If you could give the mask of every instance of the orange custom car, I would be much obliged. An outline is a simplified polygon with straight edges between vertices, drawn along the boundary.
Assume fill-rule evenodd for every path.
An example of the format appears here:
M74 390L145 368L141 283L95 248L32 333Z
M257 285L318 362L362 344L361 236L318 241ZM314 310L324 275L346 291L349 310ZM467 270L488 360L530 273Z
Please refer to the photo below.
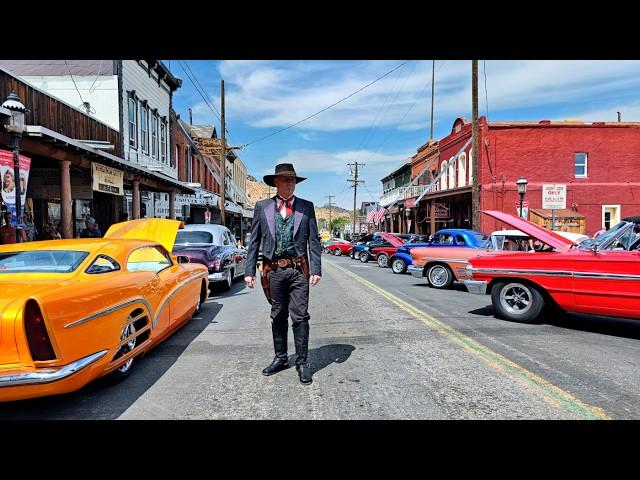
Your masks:
M170 254L178 229L183 227L182 222L164 219L140 219L113 225L103 238L31 242L0 246L0 402L65 393L79 389L94 379L109 374L118 379L126 377L136 363L138 356L152 348L186 322L200 307L208 292L208 272L206 267Z
M409 250L412 257L412 264L407 269L414 277L421 278L426 277L429 285L434 288L444 289L450 287L454 281L464 281L468 275L466 268L470 259L482 255L490 255L500 253L512 253L533 251L538 248L548 248L562 251L570 248L575 243L557 232L549 232L542 238L535 238L518 230L502 230L493 232L489 238L479 247L420 247Z

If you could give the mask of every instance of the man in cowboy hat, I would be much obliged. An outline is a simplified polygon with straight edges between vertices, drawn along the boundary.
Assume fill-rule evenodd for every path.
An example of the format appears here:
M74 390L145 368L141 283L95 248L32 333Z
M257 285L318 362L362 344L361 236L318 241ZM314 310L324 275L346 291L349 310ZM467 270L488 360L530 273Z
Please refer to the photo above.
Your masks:
M258 254L261 245L263 254L263 284L267 298L272 303L271 319L275 358L262 372L266 377L289 367L287 349L288 317L291 318L296 354L296 368L301 382L309 385L312 381L311 367L308 361L309 314L308 310L309 284L316 285L321 279L321 248L313 203L293 196L295 185L306 178L297 176L292 164L280 164L275 166L275 174L263 176L265 183L277 188L277 196L256 203L252 230L248 246L245 281L249 289L254 287Z

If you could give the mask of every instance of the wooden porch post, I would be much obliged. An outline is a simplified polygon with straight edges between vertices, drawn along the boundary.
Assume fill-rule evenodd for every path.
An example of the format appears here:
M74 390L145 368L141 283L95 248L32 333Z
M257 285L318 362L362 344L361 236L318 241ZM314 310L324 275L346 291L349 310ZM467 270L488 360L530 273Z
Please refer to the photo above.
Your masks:
M169 193L169 217L170 219L174 219L176 218L175 213L175 190L171 190Z
M140 188L139 190L140 180L138 179L133 179L132 200L132 219L140 219Z
M70 239L73 238L72 209L72 203L73 203L71 191L70 170L71 161L67 160L62 160L60 164L61 192L61 236L66 239Z

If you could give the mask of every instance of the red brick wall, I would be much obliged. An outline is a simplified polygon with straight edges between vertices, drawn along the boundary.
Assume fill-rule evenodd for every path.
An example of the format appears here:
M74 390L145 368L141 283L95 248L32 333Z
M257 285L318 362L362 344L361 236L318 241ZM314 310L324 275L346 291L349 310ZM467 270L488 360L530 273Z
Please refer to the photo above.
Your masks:
M515 182L522 175L529 181L525 198L529 203L529 208L542 208L542 183L563 183L567 185L567 208L573 209L586 217L586 233L590 236L602 227L602 205L621 205L621 217L640 214L640 125L623 124L587 125L536 125L503 127L483 124L481 133L480 174L482 186L481 209L494 209L516 214L516 203L519 199ZM578 152L588 153L587 178L574 178L574 155ZM481 229L487 233L499 227L496 222L485 215L481 215ZM448 158L451 154L443 151L440 158Z

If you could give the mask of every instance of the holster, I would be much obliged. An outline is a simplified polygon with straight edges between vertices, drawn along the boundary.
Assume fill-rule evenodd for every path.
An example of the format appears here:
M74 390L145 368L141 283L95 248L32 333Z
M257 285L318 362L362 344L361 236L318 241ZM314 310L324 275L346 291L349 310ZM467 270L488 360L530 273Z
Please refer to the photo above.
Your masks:
M305 256L300 256L302 257L298 257L297 264L297 265L302 272L305 276L308 281L310 277L310 275L309 268L307 260Z
M268 272L272 269L267 262L263 262L261 272L260 278L262 287L267 300L271 305L273 302L271 296L269 283L269 279Z

